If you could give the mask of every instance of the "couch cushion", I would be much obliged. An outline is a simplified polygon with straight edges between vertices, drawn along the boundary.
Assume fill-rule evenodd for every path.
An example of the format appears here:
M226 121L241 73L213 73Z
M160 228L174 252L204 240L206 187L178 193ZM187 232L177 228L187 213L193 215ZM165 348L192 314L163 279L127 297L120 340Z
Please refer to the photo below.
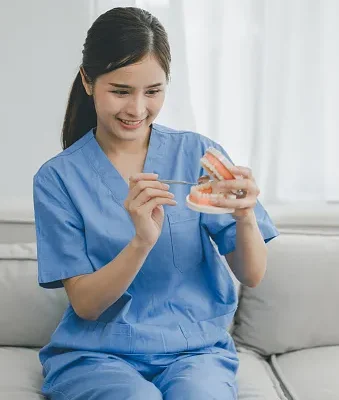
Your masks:
M334 234L290 234L284 233L269 244L268 266L266 274L261 284L254 288L242 287L239 305L235 318L233 334L236 343L258 351L261 355L266 355L326 345L339 345L339 320L338 316L339 302L339 237Z
M34 219L34 214L33 209L17 209L9 207L0 208L0 243L30 243L36 241L36 237Z
M44 399L40 391L42 383L42 371L38 356L38 351L35 349L30 349L6 347L0 347L0 370L3 371L0 375L0 399L13 400L40 400ZM261 357L252 352L243 349L238 352L240 363L238 376L239 392L238 400L287 400L283 393L278 380L275 377L268 363Z
M311 349L302 350L278 356L272 356L272 365L278 377L286 388L290 391L291 396L293 400L338 400L339 396L339 346L330 346Z
M31 349L5 347L0 347L0 399L9 400L41 400L46 398L41 394L40 390L42 383L42 374L41 365L38 358L38 354L37 350Z
M1 307L0 318L0 345L41 347L47 343L61 318L64 311L68 303L67 296L64 289L46 290L38 286L37 275L36 246L33 242L32 244L0 244L0 303Z
M261 356L249 350L238 348L239 364L238 379L237 377L239 387L238 400L287 400L281 388L279 383L269 365Z

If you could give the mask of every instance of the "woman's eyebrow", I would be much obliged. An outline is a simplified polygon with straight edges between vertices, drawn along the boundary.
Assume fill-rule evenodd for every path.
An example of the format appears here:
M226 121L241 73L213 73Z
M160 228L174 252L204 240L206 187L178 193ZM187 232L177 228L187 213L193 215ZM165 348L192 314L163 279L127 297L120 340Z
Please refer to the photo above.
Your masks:
M128 88L130 89L134 87L124 84L112 83L108 83L111 85L119 88ZM146 87L147 88L152 88L162 86L162 83L155 83L157 84L153 84Z

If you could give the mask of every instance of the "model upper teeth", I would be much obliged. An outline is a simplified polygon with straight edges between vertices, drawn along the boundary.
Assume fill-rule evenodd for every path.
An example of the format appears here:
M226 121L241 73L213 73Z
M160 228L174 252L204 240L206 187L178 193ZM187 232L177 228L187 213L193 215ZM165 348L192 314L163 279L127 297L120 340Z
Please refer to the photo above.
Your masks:
M206 166L208 169L212 171L219 180L222 180L223 178L222 176L212 164L204 157L201 158L201 163L203 166L204 167Z
M121 119L122 122L129 125L136 125L140 123L141 121L142 120L136 121L130 121Z

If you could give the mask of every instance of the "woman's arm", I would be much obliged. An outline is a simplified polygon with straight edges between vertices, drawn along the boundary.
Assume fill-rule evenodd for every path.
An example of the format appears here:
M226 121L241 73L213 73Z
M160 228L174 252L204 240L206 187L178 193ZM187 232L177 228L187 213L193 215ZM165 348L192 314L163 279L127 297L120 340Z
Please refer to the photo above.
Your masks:
M77 315L84 319L95 320L110 306L121 297L128 287L132 282L142 266L152 247L143 243L136 236L113 260L100 269L90 274L85 274L62 280L70 301Z
M256 221L255 215L252 209L247 216L236 221L236 250L231 253L224 255L232 271L238 280L243 284L250 287L254 287L260 283L265 274L267 262L267 248Z
M228 264L238 280L243 284L247 286L253 287L259 284L265 274L267 261L267 247L258 226L254 210L260 190L257 186L254 178L250 169L245 167L235 166L227 168L233 173L242 175L243 179L224 180L218 183L218 190L227 194L240 190L244 191L245 196L239 196L235 199L228 199L226 198L215 201L213 205L229 208L234 208L233 216L236 221L236 250L231 253L225 255Z
M164 216L163 205L176 205L172 195L168 190L169 186L158 182L156 174L139 173L130 178L129 192L124 204L127 211L130 215L135 228L135 236L125 248L110 262L95 272L71 278L63 281L68 296L74 309L79 316L85 319L95 320L110 306L119 299L130 285L141 268L151 250L156 243L161 233Z

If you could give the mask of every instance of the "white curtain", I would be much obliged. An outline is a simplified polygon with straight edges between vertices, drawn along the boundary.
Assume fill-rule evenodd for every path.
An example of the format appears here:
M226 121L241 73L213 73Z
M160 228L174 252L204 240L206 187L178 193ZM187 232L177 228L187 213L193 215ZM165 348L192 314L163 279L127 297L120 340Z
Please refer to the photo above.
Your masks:
M157 121L175 128L194 130L214 139L222 144L236 164L251 167L261 190L261 198L265 203L318 202L322 203L339 202L339 45L339 2L335 0L186 0L98 0L92 2L91 20L108 9L117 6L138 6L148 10L158 17L168 31L173 57L171 82L166 103Z

